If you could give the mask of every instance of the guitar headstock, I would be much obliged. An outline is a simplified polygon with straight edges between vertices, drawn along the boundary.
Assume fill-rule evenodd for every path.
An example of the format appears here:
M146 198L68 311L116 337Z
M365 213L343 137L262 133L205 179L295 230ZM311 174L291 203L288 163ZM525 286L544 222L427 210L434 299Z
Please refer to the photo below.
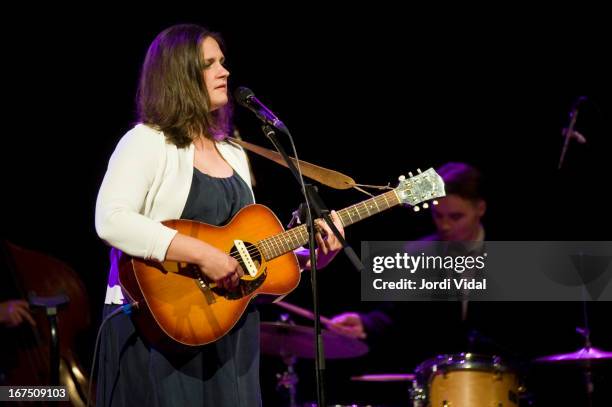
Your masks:
M408 179L404 176L399 176L399 185L394 189L401 203L413 206L415 211L420 210L418 204L422 203L424 208L428 208L428 201L445 196L444 181L433 168L430 168L422 173L419 168L417 176L410 173ZM437 204L437 201L433 201L434 205Z

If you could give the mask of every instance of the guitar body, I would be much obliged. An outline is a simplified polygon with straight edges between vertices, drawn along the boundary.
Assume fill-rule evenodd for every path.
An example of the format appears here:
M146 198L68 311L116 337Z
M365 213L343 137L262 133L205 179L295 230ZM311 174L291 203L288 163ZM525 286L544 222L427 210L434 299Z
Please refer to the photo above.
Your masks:
M197 266L185 263L171 262L158 263L124 255L120 260L119 275L121 285L131 299L138 302L137 308L131 315L144 339L160 348L172 348L173 341L186 345L195 346L211 343L228 333L239 320L251 300L259 294L284 295L296 288L300 280L300 271L296 256L291 251L267 261L256 248L255 243L283 232L284 228L271 210L264 206L255 204L243 208L227 225L219 227L186 220L175 220L162 222L167 226L177 230L181 233L204 241L229 254L236 251L235 240L241 240L246 244L257 270L255 275L249 275L241 261L245 273L235 291L225 291L205 279Z
M143 338L151 344L168 351L185 351L185 345L196 346L211 343L228 333L239 320L251 300L261 294L276 296L286 295L298 286L300 278L299 264L292 250L309 241L306 225L300 225L286 232L273 211L262 205L251 205L240 210L227 226L219 227L182 219L162 222L181 233L204 241L237 259L245 272L236 290L227 291L206 280L197 266L185 263L171 262L158 263L124 255L120 258L119 271L120 284L132 301L137 303L137 310L131 315ZM338 211L339 218L344 227L401 203L414 206L421 202L445 196L443 179L431 168L410 178L400 177L400 184L393 190Z

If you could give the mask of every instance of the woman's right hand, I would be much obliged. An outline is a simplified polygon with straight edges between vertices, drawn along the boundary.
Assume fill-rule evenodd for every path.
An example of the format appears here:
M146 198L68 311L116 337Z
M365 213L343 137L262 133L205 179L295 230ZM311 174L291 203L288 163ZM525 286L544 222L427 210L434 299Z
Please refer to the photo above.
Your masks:
M238 286L240 278L244 275L242 268L236 259L217 249L211 246L198 264L201 272L218 286L227 290L233 290Z
M220 287L227 290L233 290L238 286L240 277L244 275L243 271L237 260L224 252L209 244L193 237L177 233L169 246L166 256L166 261L172 261L185 262L197 265L205 277Z

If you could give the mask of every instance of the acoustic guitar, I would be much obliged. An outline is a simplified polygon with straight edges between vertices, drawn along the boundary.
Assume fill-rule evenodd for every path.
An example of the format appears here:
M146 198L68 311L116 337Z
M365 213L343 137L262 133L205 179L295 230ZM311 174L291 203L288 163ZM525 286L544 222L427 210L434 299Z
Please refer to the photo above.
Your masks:
M241 209L227 225L220 227L187 220L173 220L162 222L166 226L176 229L180 233L200 239L236 258L245 272L236 289L229 291L217 286L203 275L195 264L168 261L161 263L124 255L120 259L119 276L121 285L128 297L137 304L137 310L131 315L144 338L158 345L174 341L184 345L195 346L211 343L228 333L239 320L250 301L258 295L284 296L296 288L300 280L300 270L293 250L307 243L308 237L306 225L301 225L286 231L274 213L264 205L254 204ZM341 210L337 212L344 227L400 204L412 206L415 210L419 210L418 203L427 208L427 202L445 195L443 179L432 168L407 178L402 176L398 186L392 190Z

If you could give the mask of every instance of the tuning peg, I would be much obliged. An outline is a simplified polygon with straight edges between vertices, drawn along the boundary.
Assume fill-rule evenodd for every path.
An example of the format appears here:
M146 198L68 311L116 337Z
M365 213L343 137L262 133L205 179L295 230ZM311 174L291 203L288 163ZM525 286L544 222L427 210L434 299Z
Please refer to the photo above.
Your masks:
M402 182L404 181L406 177L404 175L400 175L398 178L399 181Z
M429 207L428 203L426 202L425 203L424 202L422 206L424 209L428 209Z
M433 200L432 203L435 207L436 206L440 203L436 200Z
M407 173L410 175L408 176L412 178L413 176L412 172Z
M420 207L418 206L414 206L413 208L414 212L418 212L420 211Z
M417 168L417 171L420 175L422 172L420 168Z

